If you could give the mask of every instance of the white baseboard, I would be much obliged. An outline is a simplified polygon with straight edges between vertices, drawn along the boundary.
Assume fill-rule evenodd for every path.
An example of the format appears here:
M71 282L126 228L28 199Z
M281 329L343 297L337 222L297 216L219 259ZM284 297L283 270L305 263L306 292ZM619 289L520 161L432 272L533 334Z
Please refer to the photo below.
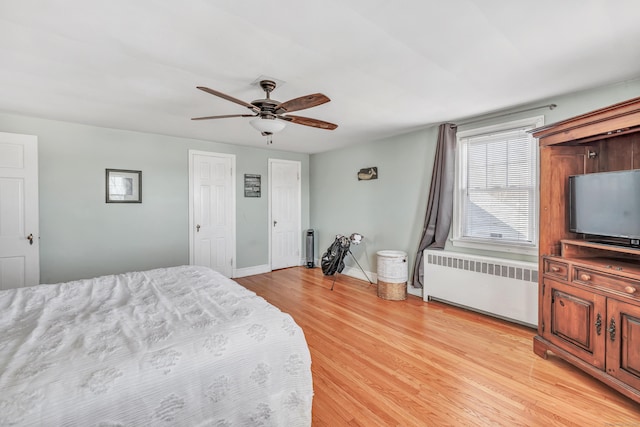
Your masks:
M407 293L411 295L417 296L421 298L423 298L423 289L421 288L416 288L409 284L408 283L407 289Z
M249 276L271 272L271 268L269 264L264 264L266 265L261 265L243 268L237 269L234 270L234 278Z
M343 274L355 278L366 281L372 280L373 284L377 284L377 274L370 272L366 272L366 277L360 269L356 267L345 266L341 274Z

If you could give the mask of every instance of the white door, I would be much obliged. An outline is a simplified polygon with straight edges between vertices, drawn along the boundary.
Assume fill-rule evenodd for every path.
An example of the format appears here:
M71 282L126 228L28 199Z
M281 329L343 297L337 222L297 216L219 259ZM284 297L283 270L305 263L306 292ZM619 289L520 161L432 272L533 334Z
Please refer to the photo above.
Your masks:
M210 153L190 150L190 250L190 260L191 264L210 267L228 277L233 277L235 252L235 156L226 154Z
M4 133L0 132L0 289L8 289L35 285L39 284L39 225L38 202L38 171L37 136Z
M271 234L271 270L301 265L301 189L300 176L301 166L300 162L270 159L269 163L270 181L270 212Z

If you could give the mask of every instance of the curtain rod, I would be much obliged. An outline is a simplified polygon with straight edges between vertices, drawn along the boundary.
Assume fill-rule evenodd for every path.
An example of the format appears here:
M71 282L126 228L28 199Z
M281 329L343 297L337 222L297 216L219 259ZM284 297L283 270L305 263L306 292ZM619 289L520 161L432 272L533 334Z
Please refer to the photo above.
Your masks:
M465 122L458 124L453 124L452 127L456 127L471 124L493 119L521 113L535 110L539 109L548 108L552 110L558 106L555 104L546 104L548 105L539 106L507 113L500 114L483 118L481 119Z

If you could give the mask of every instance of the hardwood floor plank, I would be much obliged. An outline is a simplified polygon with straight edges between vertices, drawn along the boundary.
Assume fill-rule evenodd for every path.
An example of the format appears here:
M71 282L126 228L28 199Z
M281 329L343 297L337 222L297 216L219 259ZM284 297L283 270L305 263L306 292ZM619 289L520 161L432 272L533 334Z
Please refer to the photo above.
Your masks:
M304 331L311 352L314 383L313 426L612 426L617 425L640 426L640 406L571 365L552 355L546 360L534 355L532 341L535 331L530 328L437 302L424 302L419 298L410 296L404 301L388 301L377 297L375 285L338 274L334 290L330 290L333 278L323 276L321 270L300 267L236 279L241 284L291 315Z

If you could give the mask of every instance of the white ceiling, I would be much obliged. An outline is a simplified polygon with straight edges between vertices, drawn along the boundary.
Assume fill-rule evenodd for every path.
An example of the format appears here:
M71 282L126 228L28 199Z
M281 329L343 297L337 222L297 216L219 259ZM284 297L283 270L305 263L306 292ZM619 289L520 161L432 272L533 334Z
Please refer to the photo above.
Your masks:
M412 131L429 125L494 111L566 93L640 77L640 3L636 0L332 0L316 1L290 0L184 0L180 1L144 0L0 0L0 111L79 123L267 148L265 138L249 125L249 117L191 122L190 117L249 113L246 108L195 89L200 84L249 102L265 95L254 82L264 75L284 82L271 96L281 101L320 91L333 101L295 114L339 124L334 132L292 124L273 137L273 149L315 153Z

